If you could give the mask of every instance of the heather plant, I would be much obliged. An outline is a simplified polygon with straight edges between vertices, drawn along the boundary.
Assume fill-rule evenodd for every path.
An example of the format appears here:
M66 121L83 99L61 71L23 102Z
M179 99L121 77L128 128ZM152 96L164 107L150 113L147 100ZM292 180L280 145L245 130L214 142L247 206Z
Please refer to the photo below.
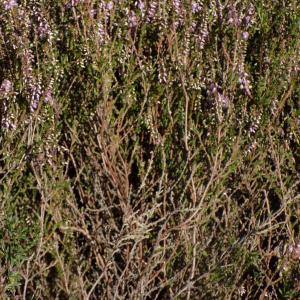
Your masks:
M300 118L300 50L300 7L297 0L279 2L269 0L221 1L185 0L133 1L81 1L5 0L0 3L0 206L0 299L298 299L300 295L300 235L299 231L300 197Z

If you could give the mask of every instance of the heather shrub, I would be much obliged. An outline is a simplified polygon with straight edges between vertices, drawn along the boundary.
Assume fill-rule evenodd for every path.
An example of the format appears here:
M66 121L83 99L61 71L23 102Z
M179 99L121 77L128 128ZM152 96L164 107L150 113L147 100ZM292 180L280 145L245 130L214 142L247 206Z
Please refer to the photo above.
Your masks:
M3 0L0 5L0 206L0 297L4 299L297 299L300 295L300 235L299 231L300 169L300 99L300 50L300 7L298 1L221 1L185 0L135 1L81 1Z

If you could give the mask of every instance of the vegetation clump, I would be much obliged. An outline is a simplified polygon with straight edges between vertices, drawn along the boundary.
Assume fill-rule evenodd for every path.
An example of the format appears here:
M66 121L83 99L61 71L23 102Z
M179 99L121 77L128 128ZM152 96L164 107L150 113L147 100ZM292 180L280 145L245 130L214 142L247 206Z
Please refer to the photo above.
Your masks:
M2 0L0 6L0 299L300 299L300 234L299 230L300 200L300 6L298 1L247 0L243 1L201 0L118 1L100 0Z

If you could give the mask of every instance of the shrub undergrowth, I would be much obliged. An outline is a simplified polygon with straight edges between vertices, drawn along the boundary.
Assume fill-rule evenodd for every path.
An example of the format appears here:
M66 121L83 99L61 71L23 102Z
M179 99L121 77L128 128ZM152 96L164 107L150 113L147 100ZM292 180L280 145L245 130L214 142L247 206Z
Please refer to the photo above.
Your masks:
M298 0L278 1L165 0L157 1L3 0L0 5L0 206L0 299L298 299L300 295L300 235L299 231L300 197L300 76L300 8Z

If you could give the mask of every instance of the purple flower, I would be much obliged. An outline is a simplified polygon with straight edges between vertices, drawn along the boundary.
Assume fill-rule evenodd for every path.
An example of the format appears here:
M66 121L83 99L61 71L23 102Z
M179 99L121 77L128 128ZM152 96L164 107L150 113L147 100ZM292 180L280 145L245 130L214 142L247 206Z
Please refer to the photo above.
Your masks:
M226 108L230 107L229 106L229 100L227 96L221 93L218 93L217 97L217 101L220 106L221 104L221 107Z
M114 5L115 4L111 1L107 3L106 6L107 10L111 11L113 9Z
M51 34L50 28L46 20L39 18L38 31L38 33L40 38L44 38L50 36Z
M202 49L203 49L207 40L209 35L207 22L205 21L199 34L197 37L199 45L199 48Z
M212 82L209 87L209 93L210 95L214 95L217 91L218 86L214 83Z
M255 6L254 8L253 4L250 4L248 8L248 11L247 12L248 16L253 16L255 13Z
M242 36L244 40L248 40L249 36L249 33L246 31L245 30L242 34Z
M4 2L4 9L6 10L10 10L14 7L18 5L16 1L17 0L8 0Z
M152 1L154 2L151 2L148 10L148 15L147 20L148 22L152 22L157 12L157 10L158 6L156 1Z
M12 122L13 121L7 118L4 118L2 121L2 125L5 129L14 130L16 129L16 125Z
M235 5L231 6L229 10L228 15L229 18L228 23L233 25L237 27L238 26L241 24L241 20L239 16L235 6L233 6Z
M4 79L1 85L0 89L0 93L7 94L11 92L12 90L12 85L11 81L7 80L9 79Z
M81 2L81 0L72 0L65 5L67 6L65 7L70 8L74 7Z
M173 0L173 5L177 14L180 14L181 2L180 0Z
M239 65L238 81L240 85L240 89L244 91L249 97L253 97L251 95L251 91L250 91L252 87L249 78L249 76L247 72L245 72L244 67L242 64L240 67Z
M208 95L214 99L219 106L225 109L229 107L229 100L228 96L223 93L221 86L214 82L211 82L208 87L207 89L208 91Z
M135 2L135 6L141 11L142 16L144 16L145 12L145 5L143 1L139 0Z
M40 84L38 83L31 87L31 99L30 108L31 112L35 111L38 107L41 96L42 93Z
M242 21L242 22L246 29L248 27L251 20L251 17L248 15L244 17Z
M137 26L137 20L138 22L136 15L135 15L134 11L130 11L128 18L128 24L131 29L135 29Z
M200 4L194 1L193 1L191 6L192 10L193 13L197 13L201 11L201 7Z
M104 25L103 26L102 22L99 22L98 25L98 30L97 34L99 39L100 44L103 44L105 41L107 36Z

